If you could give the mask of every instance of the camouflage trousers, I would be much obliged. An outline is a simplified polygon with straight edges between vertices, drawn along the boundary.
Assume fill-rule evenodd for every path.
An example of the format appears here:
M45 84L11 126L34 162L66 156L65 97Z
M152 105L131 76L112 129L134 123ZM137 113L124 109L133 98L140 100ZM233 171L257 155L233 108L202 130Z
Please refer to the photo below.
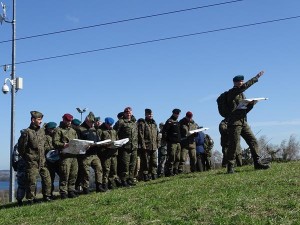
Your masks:
M153 174L151 175L157 174L157 150L152 150L146 149L141 151L141 167L144 175L145 174Z
M102 182L103 184L107 184L109 180L110 180L112 183L114 179L117 178L117 154L111 154L108 152L101 152L103 153L99 154L99 157L101 161L103 172L103 177ZM117 151L114 149L108 149L110 150L105 150L108 151Z
M81 179L82 186L84 189L88 189L89 188L90 180L90 169L91 167L94 171L95 175L95 184L101 184L103 179L103 174L101 162L98 156L99 155L89 155L82 158L79 158L79 168L81 169L79 172L80 175L82 180Z
M135 173L137 157L137 149L130 149L120 148L118 154L118 166L119 176L122 181L126 181L128 179L132 179L132 181L135 177Z
M42 188L42 194L45 196L51 196L51 180L49 172L45 165L39 165L39 162L35 161L27 161L26 164L27 185L26 194L26 198L29 200L33 200L36 196L36 190L37 178L38 174L39 174L41 178Z
M27 180L26 182L27 177L26 172L26 162L22 158L18 160L17 165L17 175L16 173L17 178L17 182L18 186L16 194L16 198L18 201L22 201L25 196L26 192L26 188Z
M167 147L165 146L161 146L158 150L158 163L157 174L160 175L164 175L165 165L167 157Z
M187 155L189 155L190 163L190 170L191 172L195 172L196 170L196 164L197 160L196 153L196 148L190 148L182 147L180 157L180 161L178 170L181 172L185 171L184 170L184 167L187 160Z
M241 125L229 125L228 128L228 132L229 144L227 154L228 163L231 165L234 165L236 158L237 153L240 151L240 137L242 136L245 141L249 147L251 152L252 157L254 162L257 162L259 158L258 149L258 144L255 136L251 130L250 127L247 122L245 122Z
M59 167L60 180L59 184L60 194L68 194L68 192L74 192L75 190L75 184L77 176L78 170L78 165L77 158L73 156L61 155L60 164L59 163L60 169Z
M177 170L178 171L179 162L180 162L181 147L180 143L167 143L167 154L166 169L168 174L166 175L172 175L175 170L175 174Z

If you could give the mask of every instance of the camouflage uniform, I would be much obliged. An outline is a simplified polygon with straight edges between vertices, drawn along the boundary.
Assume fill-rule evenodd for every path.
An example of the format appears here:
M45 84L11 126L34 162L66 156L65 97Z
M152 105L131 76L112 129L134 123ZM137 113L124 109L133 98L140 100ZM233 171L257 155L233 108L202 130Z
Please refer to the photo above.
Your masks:
M46 160L46 165L50 174L51 182L51 194L53 197L54 186L54 184L56 173L59 177L59 160L54 162L50 162L49 160ZM46 133L45 148L45 155L47 155L47 154L50 150L54 150L53 141L53 139L54 133L51 133L46 130L45 135Z
M119 148L118 155L118 166L119 176L123 184L123 186L129 186L126 184L132 184L134 183L136 163L137 161L138 136L137 126L135 122L131 119L126 118L122 118L117 121L114 127L114 128L117 132L117 134L119 139L129 138L129 142L126 143L126 144Z
M82 170L83 171L79 171L80 175L82 178L81 183L82 181L83 192L88 194L89 190L90 168L91 166L95 173L95 180L96 190L97 192L102 190L103 171L102 170L101 162L97 154L98 150L98 146L92 146L85 152L87 153L78 158L79 166ZM99 141L99 139L97 135L96 130L94 127L89 127L86 120L79 126L80 132L79 139L86 140L94 141L95 142Z
M157 178L157 160L158 138L158 133L159 133L157 125L155 121L156 120L145 118L147 119L139 119L138 122L138 131L139 145L141 149L141 166L143 173L143 177L145 181L148 181L150 178L155 179Z
M228 91L227 97L227 101L231 109L234 109L231 113L228 118L228 130L229 146L227 154L228 162L228 172L232 174L236 155L240 147L240 137L241 135L249 146L254 163L255 169L264 169L268 168L258 162L259 158L258 149L258 144L256 138L247 122L247 118L246 116L249 111L253 108L253 104L248 104L247 109L236 109L239 104L245 97L243 93L246 90L258 81L258 75L251 79L241 85L241 87L234 86L233 88Z
M60 155L59 171L60 177L59 185L60 193L62 198L65 198L68 193L69 197L73 197L75 190L75 183L77 176L78 170L77 155L75 155L67 153L62 153L61 151ZM59 150L62 151L65 147L65 143L69 143L70 140L78 138L77 133L72 127L68 127L64 122L61 122L58 128L56 129L53 140L53 144L54 148Z
M31 123L29 127L23 131L18 141L18 149L21 156L26 162L27 188L26 198L30 201L35 200L36 194L36 189L37 175L40 174L42 183L42 191L44 198L49 198L51 195L51 180L49 172L46 167L45 154L44 145L45 147L45 130Z
M180 161L181 147L180 142L181 140L180 127L179 123L177 119L173 114L166 122L163 128L162 135L162 141L165 141L167 144L167 151L166 172L166 176L173 176L173 175L178 173L178 165Z
M107 189L109 184L110 189L117 187L115 182L118 178L117 173L117 161L118 149L110 144L109 145L105 145L101 148L101 152L102 153L98 154L102 164L103 172L103 179L102 183L104 189ZM97 131L97 135L99 136L100 141L106 140L109 139L112 141L114 141L118 140L117 134L115 130L113 129L108 129L105 123L102 123Z

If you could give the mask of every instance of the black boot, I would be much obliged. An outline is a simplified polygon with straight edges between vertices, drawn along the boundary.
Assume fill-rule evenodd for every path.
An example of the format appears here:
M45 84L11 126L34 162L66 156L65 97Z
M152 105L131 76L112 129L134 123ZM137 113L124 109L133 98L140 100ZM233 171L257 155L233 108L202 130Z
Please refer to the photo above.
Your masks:
M105 183L101 185L103 186L102 187L105 192L108 191L108 185L109 184Z
M68 198L76 198L78 196L74 193L76 192L70 191L68 194Z
M134 179L130 178L127 180L128 185L133 186L137 185L136 184L133 180Z
M96 185L96 192L106 192L106 191L103 187L101 183L97 184Z
M143 180L146 182L150 180L148 174L143 174Z
M68 197L66 193L61 193L60 195L61 199L66 199Z
M257 170L269 169L271 167L267 164L263 164L259 162L255 162L254 164L254 168Z
M157 178L157 174L152 174L152 180L156 180Z
M124 180L121 181L123 187L130 187L130 185Z
M227 173L229 174L233 174L234 172L234 166L231 164L227 164Z

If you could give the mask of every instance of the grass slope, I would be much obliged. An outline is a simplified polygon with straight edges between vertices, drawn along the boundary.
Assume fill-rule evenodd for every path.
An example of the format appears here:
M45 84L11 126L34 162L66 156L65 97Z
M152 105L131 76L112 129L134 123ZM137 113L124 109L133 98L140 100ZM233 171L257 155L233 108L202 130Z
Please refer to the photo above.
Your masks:
M0 224L6 225L11 224L86 224L229 224L300 224L300 161L287 163L272 164L271 169L264 171L257 171L249 166L238 168L236 174L225 174L225 169L201 173L185 174L169 178L163 178L146 183L140 182L136 187L119 189L104 193L94 193L74 199L56 200L50 203L42 203L31 206L15 207L7 205L0 210Z

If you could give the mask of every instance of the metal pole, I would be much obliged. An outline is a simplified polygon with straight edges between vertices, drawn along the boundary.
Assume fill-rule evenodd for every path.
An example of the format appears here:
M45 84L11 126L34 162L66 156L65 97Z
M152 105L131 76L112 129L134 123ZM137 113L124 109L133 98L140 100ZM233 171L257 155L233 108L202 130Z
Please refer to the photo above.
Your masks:
M13 83L13 85L11 85L11 130L10 151L10 181L9 196L9 200L10 202L14 202L15 198L15 174L14 170L12 166L12 154L14 149L15 141L15 88L15 66L16 46L16 0L13 0L13 9L12 30L12 62L11 69L12 67L11 74L11 79Z

